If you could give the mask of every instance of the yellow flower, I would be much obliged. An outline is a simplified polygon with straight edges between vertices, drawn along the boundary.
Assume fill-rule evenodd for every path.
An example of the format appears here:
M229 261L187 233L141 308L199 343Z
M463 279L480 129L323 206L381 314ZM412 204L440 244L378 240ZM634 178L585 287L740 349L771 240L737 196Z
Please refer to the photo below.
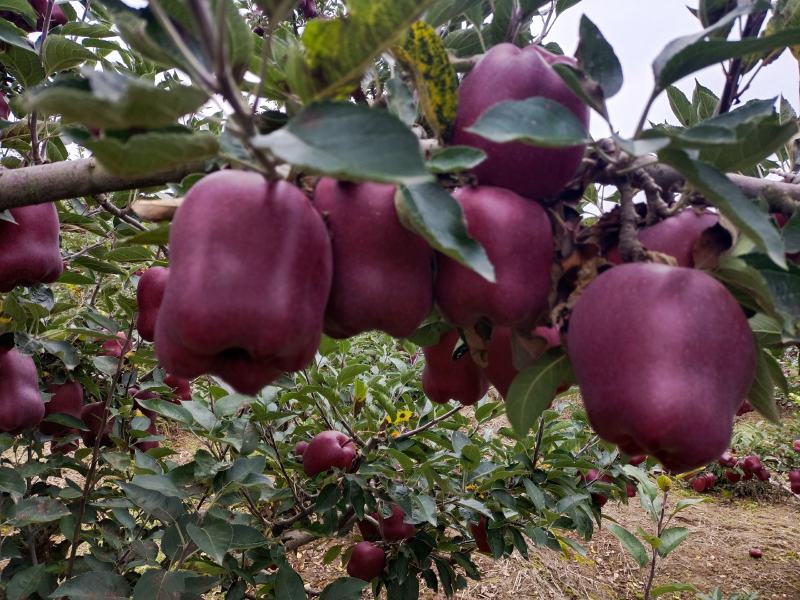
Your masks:
M397 422L409 422L413 415L411 411L406 410L398 411L396 418Z
M400 432L398 431L392 431L390 434L390 435L392 438L396 438L400 436Z
M468 491L473 491L477 490L477 486L476 486L473 484L468 484L465 489Z
M392 423L392 419L388 414L385 418L385 423L386 421L389 425L390 424Z

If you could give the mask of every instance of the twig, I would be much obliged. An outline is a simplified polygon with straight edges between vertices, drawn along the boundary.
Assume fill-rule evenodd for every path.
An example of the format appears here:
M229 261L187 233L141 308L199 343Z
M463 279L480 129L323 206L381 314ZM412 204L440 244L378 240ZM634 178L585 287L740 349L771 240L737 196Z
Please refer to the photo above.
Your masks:
M283 463L272 432L271 426L266 426L265 431L267 435L269 444L275 453L277 462L282 473L287 482L298 508L302 508L302 502L299 497L295 488L294 482L288 474Z
M447 419L464 408L465 405L459 404L444 414L413 430L403 433L393 440L395 441L402 441L429 429L439 423Z
M727 113L730 109L734 101L739 96L738 87L744 66L744 62L741 56L731 60L730 66L727 72L726 83L716 111L716 115ZM741 39L752 38L757 36L766 17L768 11L759 11L758 13L750 14L742 31L741 35Z
M656 548L652 548L652 557L648 579L646 583L643 596L644 600L650 600L650 594L655 576L658 553ZM665 517L669 491L665 489L664 493L661 510L657 527L657 536L661 537Z
M94 480L99 460L99 450L105 434L105 429L108 416L108 410L121 376L125 355L122 351L118 359L117 367L111 382L108 394L104 401L101 413L99 416L100 428L95 438L90 465L85 481L72 538L69 558L65 574L65 580L71 579L78 546L80 542L80 535L89 495L94 485ZM127 337L131 339L135 321L135 315L130 324Z
M619 246L620 254L624 262L635 262L643 260L645 256L644 248L638 238L638 226L639 217L633 201L634 191L631 185L627 181L619 184L619 188L621 197L621 225L619 237Z
M545 418L544 413L540 418L538 431L534 449L534 452L532 460L532 469L536 469L536 464L538 460L539 455L543 438L543 434L545 426Z
M108 212L122 220L135 229L141 231L145 231L147 228L133 218L123 210L115 206L106 198L100 194L95 195L99 205Z

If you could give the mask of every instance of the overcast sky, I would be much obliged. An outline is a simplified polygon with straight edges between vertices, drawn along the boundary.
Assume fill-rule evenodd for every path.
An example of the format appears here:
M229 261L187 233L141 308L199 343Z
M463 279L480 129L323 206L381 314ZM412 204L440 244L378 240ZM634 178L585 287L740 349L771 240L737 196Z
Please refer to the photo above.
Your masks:
M566 53L573 54L577 45L579 22L582 14L586 14L598 27L614 48L623 68L625 83L621 91L608 104L612 124L624 135L632 135L653 85L652 61L671 39L699 31L700 23L691 15L686 6L697 6L696 0L687 2L679 0L584 0L560 16L547 39L560 44ZM761 70L745 98L769 98L783 94L797 111L799 103L798 94L798 65L789 52L785 52L778 61ZM719 95L724 87L724 79L720 66L714 66L684 79L676 84L691 98L695 78ZM650 112L650 119L658 123L666 119L677 124L663 93ZM598 137L608 135L608 130L601 118L594 118L591 132Z

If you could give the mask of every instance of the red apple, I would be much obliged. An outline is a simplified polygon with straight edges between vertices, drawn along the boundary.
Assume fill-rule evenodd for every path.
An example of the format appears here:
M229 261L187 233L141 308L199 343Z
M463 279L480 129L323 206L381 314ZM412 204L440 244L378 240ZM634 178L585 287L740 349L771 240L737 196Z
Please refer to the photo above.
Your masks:
M106 416L106 420L102 421L103 407L104 402L97 402L84 405L81 411L81 419L88 429L88 431L82 431L81 436L85 445L90 448L94 447L95 442L100 435L100 446L111 446L113 443L110 437L113 427L114 420L109 411Z
M514 327L532 327L546 308L551 287L551 274L553 251L553 239L550 220L540 205L510 191L497 187L460 188L453 196L463 209L469 235L482 244L495 269L495 283L491 283L470 269L450 258L441 255L437 257L439 266L435 287L436 304L447 321L459 327L472 327L482 318L487 318L495 325Z
M740 305L722 284L701 270L647 263L631 263L608 269L591 282L577 301L569 323L568 350L591 426L604 440L615 443L626 453L654 455L670 472L684 472L715 461L730 444L734 414L754 380L756 351L752 333Z
M794 469L790 471L789 470L788 477L791 483L800 483L800 469Z
M756 477L761 481L764 482L769 481L771 474L767 469L763 468L755 472Z
M169 269L162 267L153 267L148 269L141 275L137 287L137 304L138 308L136 328L141 338L149 342L154 341L156 321L166 287L169 275Z
M482 515L478 523L470 523L469 528L474 538L479 551L487 553L491 553L491 548L488 541L488 522L485 516Z
M738 472L731 470L726 470L724 474L726 479L731 483L734 484L740 481L743 477Z
M381 536L379 526L372 523L372 522L365 520L357 520L357 526L363 539L367 541L377 541L381 539ZM374 512L369 515L379 523L380 523L380 517L378 512Z
M792 493L800 495L800 482L793 482L790 484L790 488L792 492Z
M754 409L750 403L746 400L744 400L741 405L736 412L736 416L741 416L750 412L754 412Z
M758 456L753 455L749 455L742 461L741 465L746 474L750 473L754 474L763 469L763 466Z
M66 414L80 420L81 410L83 403L83 388L78 382L68 382L63 384L50 384L47 389L52 395L49 402L45 404L45 416L53 414ZM62 436L72 431L71 428L65 426L57 423L42 421L39 426L39 430L45 435L58 436Z
M793 448L796 452L800 452L800 439L796 439L793 443Z
M759 548L750 548L749 550L749 554L752 558L756 558L757 559L762 558L763 554L762 550Z
M386 561L386 556L384 551L373 543L366 541L362 541L357 544L353 550L347 565L347 573L352 577L364 580L369 582L380 575L384 569Z
M635 485L631 483L627 483L626 486L626 493L628 498L632 498L636 496L637 494L637 489Z
M722 466L726 467L731 468L735 467L738 461L734 455L729 451L727 451L722 454L718 460L718 463Z
M634 455L629 458L628 464L635 466L637 466L645 462L646 462L647 456L645 455Z
M678 266L687 267L694 267L693 249L695 245L705 230L715 225L719 220L719 216L706 211L699 213L693 209L689 208L652 226L643 228L638 234L638 238L647 250L663 253L676 258ZM617 264L623 263L616 245L607 254L607 259L611 262Z
M298 441L294 448L294 454L299 457L302 457L309 445L308 441Z
M101 347L100 356L108 356L116 358L119 358L131 350L131 344L124 332L118 332L115 338L109 339L104 342Z
M412 524L404 523L405 513L399 506L394 505L392 509L392 513L390 517L386 518L379 514L379 527L382 538L386 541L400 541L412 538L416 535L416 527Z
M335 467L339 469L346 470L350 468L356 456L356 449L352 440L343 433L329 429L318 434L311 440L303 454L303 467L306 475L313 476Z
M468 145L484 150L489 157L473 170L481 185L501 186L531 199L540 199L558 194L575 174L584 154L584 146L561 148L544 148L518 142L495 143L468 131L482 113L499 102L540 97L557 102L567 108L586 126L589 121L589 109L570 89L552 68L553 64L574 64L574 59L550 53L540 46L534 45L521 49L510 43L502 43L491 48L465 78L459 89L458 111L452 142L457 145Z
M700 493L704 492L707 486L707 482L706 478L701 476L702 477L697 477L692 480L692 487L694 491Z
M424 348L425 364L422 377L422 385L424 393L432 402L443 404L452 399L466 405L471 405L477 402L485 395L488 388L488 382L483 371L471 358L467 351L454 360L453 353L460 338L457 330L451 330L441 336L440 340L436 345Z
M172 388L175 398L180 401L190 401L192 398L191 382L187 379L182 378L169 374L164 377L164 384Z
M709 473L704 476L706 481L706 488L707 490L713 488L716 484L717 479L715 475L713 473Z

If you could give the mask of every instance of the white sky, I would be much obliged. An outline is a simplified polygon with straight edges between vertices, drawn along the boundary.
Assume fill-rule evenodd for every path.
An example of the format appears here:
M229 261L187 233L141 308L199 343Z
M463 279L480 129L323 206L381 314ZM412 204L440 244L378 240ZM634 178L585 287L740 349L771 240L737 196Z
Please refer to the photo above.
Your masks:
M567 54L573 54L577 46L579 23L582 14L586 14L597 26L614 48L622 65L625 81L622 90L607 103L612 123L625 137L632 135L653 85L652 62L666 44L675 38L699 31L701 26L685 6L697 6L697 0L584 0L559 17L546 40L558 43ZM777 62L761 70L744 99L773 97L783 94L797 111L800 103L798 96L798 64L787 50ZM724 87L724 77L720 66L714 66L683 79L677 85L691 98L695 79L719 95ZM650 121L659 122L667 119L676 125L666 97L663 93L650 111ZM592 122L592 134L598 137L607 136L609 132L602 119L595 115Z

